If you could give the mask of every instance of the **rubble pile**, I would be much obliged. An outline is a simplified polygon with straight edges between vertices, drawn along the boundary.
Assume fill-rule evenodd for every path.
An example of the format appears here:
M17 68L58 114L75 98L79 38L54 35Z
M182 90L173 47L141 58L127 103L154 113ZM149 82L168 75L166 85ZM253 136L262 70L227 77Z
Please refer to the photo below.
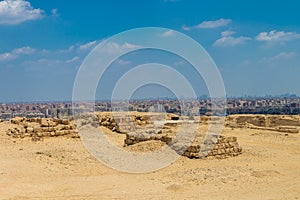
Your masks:
M78 132L75 125L69 120L65 119L47 118L22 118L18 117L10 120L10 122L16 126L13 128L8 129L7 134L15 138L22 138L27 137L38 138L49 137L66 136L70 137L75 138L79 137Z
M163 142L174 150L180 155L192 158L222 159L237 156L242 153L242 149L239 145L237 141L237 137L227 137L222 135L210 134L206 135L197 131L193 134L188 133L178 137L175 130L167 126L165 126L162 130L158 131L154 130L141 130L134 132L126 133L126 138L124 141L125 146L133 145L139 143L149 141L159 141ZM185 129L179 130L184 131ZM174 124L171 125L174 126Z
M98 115L99 125L102 126L106 127L115 132L122 133L127 133L133 131L142 127L146 126L150 128L153 123L150 119L150 116L137 113L123 114L125 113L110 113L105 112L103 113L98 113Z
M233 128L246 128L264 130L274 131L288 133L299 133L300 127L300 120L299 116L273 115L231 115L226 118L226 126Z
M153 129L141 131L143 130L141 130L137 132L132 132L126 133L126 138L124 141L125 146L131 145L146 141L152 140L156 140L161 141L167 144L170 144L173 138L173 137L167 134L164 134L161 132L156 133L156 131L157 130Z
M209 137L214 137L214 139L205 139L203 143L202 144L196 143L194 143L188 147L184 153L181 155L191 158L202 158L215 159L213 158L220 159L228 158L230 157L237 156L242 153L242 149L239 145L237 141L237 137L226 137L222 135L214 135Z

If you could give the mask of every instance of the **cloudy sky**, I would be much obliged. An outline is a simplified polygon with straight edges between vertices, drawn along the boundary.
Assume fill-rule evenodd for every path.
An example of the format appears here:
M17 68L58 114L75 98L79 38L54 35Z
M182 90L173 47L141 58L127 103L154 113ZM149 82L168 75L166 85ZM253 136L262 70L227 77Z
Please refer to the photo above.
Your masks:
M102 41L120 32L139 27L164 27L184 33L201 44L210 55L220 70L228 96L240 96L249 95L264 96L268 94L275 95L286 93L292 93L300 95L300 22L299 1L233 1L165 0L140 1L88 0L84 1L34 0L29 1L21 0L5 0L0 2L0 102L25 101L70 100L75 77L82 62L91 50ZM129 56L132 60L120 59L115 65L123 66L129 65L140 59ZM175 66L179 63L177 59L161 57L169 60L167 64ZM128 47L133 44L114 45L114 49ZM168 30L163 36L167 37L172 36L173 32ZM108 76L114 77L114 70L110 70Z

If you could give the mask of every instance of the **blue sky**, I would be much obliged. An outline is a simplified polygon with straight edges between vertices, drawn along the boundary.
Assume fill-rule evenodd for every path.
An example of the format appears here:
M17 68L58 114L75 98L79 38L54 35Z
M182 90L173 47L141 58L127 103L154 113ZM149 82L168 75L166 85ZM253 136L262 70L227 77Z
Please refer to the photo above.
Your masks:
M19 0L0 1L0 102L15 101L37 101L70 100L75 77L81 63L90 51L102 40L126 30L141 27L164 27L184 33L197 41L206 49L217 65L223 78L227 95L232 96L254 95L261 96L268 94L274 95L286 93L293 93L300 95L299 77L300 73L300 22L299 1L231 1L165 0L140 1L88 0L84 1L34 0L29 1ZM123 62L118 65L125 65L129 63ZM115 76L113 71L108 76Z

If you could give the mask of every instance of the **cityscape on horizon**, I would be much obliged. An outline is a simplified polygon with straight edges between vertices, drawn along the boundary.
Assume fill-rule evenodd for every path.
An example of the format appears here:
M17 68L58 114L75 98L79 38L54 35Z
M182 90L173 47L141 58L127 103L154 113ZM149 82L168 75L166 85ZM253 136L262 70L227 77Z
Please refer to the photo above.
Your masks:
M246 99L248 98L240 99L228 99L225 106L209 99L185 100L137 100L113 102L107 101L99 101L87 103L88 102L64 102L22 103L0 104L0 119L4 120L8 120L15 117L40 118L68 118L73 117L74 110L79 110L83 112L131 111L146 112L163 112L189 116L209 115L252 114L266 114L289 115L300 115L300 97L295 97L293 98L274 98Z

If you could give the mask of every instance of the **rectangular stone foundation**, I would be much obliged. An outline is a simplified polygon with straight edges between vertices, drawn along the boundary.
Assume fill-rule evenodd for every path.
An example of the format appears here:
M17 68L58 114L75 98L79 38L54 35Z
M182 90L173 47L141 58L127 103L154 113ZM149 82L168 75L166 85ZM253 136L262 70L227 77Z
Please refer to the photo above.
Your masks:
M68 136L70 137L77 138L79 137L78 132L75 125L70 121L66 119L36 118L13 118L12 120L11 118L11 123L16 125L16 127L7 131L7 135L9 135L15 138L18 138L31 137L36 139L46 137Z
M179 154L186 157L193 158L222 159L230 157L238 156L242 153L242 149L239 145L237 141L237 137L227 137L220 135L210 135L206 137L202 140L196 139L192 142L188 142L176 141L176 137L166 134L153 134L151 135L143 133L127 133L124 142L125 145L133 145L142 142L152 140L159 140L166 143L168 145Z

